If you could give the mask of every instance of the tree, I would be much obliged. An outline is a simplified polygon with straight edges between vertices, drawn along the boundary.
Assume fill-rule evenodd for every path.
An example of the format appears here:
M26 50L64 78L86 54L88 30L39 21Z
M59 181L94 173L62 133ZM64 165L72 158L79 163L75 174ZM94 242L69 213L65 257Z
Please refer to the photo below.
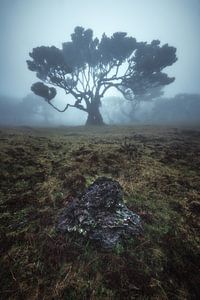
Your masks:
M13 98L0 95L0 102L1 106L0 115L0 124L17 125L35 125L39 123L43 125L49 125L49 119L53 117L53 113L52 110L48 104L44 102L41 102L40 98L31 93L26 96L22 99Z
M171 98L161 98L156 100L150 117L151 117L152 122L165 123L199 123L200 107L200 95L198 94L188 94L184 93L182 94L178 94Z
M22 100L19 105L23 116L24 122L25 120L27 124L38 124L38 122L42 125L48 126L50 124L50 120L52 120L54 116L53 112L50 107L46 102L42 102L40 101L40 97L36 96L33 94L27 94Z
M171 65L177 60L176 53L176 48L167 45L160 46L160 41L154 40L149 44L145 42L137 42L135 38L127 36L126 32L116 32L110 38L103 34L101 40L97 38L93 38L93 32L90 28L86 30L81 27L76 27L70 41L62 44L62 49L59 49L54 46L49 47L45 46L34 48L29 54L32 60L27 60L28 67L31 71L35 71L37 76L42 82L38 82L32 85L31 89L35 94L44 98L52 107L61 112L65 111L70 107L74 107L88 113L87 124L92 125L98 125L103 124L103 120L99 110L101 105L101 100L108 89L113 88L117 89L126 99L139 101L139 96L143 96L147 95L149 90L172 83L175 79L162 72L164 68ZM71 94L75 99L74 104L67 103L63 109L57 108L52 100L56 95L56 86L64 90L66 94ZM46 84L53 85L52 87L47 86Z
M135 101L129 101L128 105L127 105L124 107L121 106L121 110L123 114L127 117L127 121L132 122L138 122L138 116L137 116L139 109L140 111L141 104L145 102L149 102L159 98L164 94L163 90L163 86L157 86L159 87L149 88L145 94L138 95L135 99Z

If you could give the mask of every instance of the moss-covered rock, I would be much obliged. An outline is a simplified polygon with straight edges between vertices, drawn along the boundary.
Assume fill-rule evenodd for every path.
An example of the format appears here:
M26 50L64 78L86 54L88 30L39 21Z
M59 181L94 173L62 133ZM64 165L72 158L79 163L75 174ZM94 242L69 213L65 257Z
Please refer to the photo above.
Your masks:
M57 226L58 230L65 233L76 232L83 235L89 239L97 242L102 248L112 248L125 238L133 236L140 233L142 229L141 224L140 217L136 214L129 210L123 202L123 192L122 188L118 182L109 178L103 177L99 177L93 184L88 187L80 198L81 199L73 199L67 206L63 213L60 217Z

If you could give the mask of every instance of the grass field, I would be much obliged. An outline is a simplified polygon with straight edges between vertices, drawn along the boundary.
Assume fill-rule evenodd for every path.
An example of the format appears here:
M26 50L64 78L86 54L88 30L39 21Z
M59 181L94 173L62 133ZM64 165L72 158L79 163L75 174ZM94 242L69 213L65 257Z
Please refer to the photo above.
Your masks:
M200 299L200 220L200 128L140 126L125 127L115 126L104 126L100 128L74 127L45 129L31 128L0 128L0 181L1 185L0 196L0 299L147 299ZM57 233L55 229L56 220L69 201L82 193L84 189L98 177L102 175L117 179L124 188L124 199L128 207L141 216L144 231L142 235L117 246L113 251L105 252L86 240L80 240L78 236L65 236Z

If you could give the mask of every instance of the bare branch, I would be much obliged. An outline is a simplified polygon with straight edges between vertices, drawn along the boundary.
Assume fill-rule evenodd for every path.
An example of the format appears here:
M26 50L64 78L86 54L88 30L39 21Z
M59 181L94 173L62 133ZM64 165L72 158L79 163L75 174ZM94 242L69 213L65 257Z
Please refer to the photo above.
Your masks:
M53 104L52 102L47 99L44 100L49 103L53 108L59 112L65 112L68 108L69 107L74 107L86 112L87 112L87 109L82 106L83 105L78 104L78 101L76 101L74 105L70 104L68 104L63 108L65 109L60 109Z
M119 91L124 95L124 91L119 87L122 86L118 83L112 83L114 82L107 84L104 85L104 88L101 94L100 93L100 97L103 97L106 92L109 88L113 87L117 89Z

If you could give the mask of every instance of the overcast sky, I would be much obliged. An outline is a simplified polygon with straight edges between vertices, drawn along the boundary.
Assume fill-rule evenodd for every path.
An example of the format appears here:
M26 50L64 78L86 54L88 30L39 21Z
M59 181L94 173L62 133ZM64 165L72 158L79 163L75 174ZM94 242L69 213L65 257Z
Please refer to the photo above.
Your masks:
M49 46L54 45L61 48L62 43L70 39L70 35L77 25L87 28L92 28L96 36L100 37L104 31L108 36L117 31L125 31L139 41L146 41L150 42L153 39L160 39L162 44L167 43L170 45L177 47L177 52L178 60L174 65L167 69L168 74L176 77L176 81L165 89L167 95L173 95L181 92L196 93L200 93L200 0L84 0L0 0L0 94L19 97L23 97L30 92L30 85L37 80L34 73L27 69L26 60L30 51L35 47L43 45Z

